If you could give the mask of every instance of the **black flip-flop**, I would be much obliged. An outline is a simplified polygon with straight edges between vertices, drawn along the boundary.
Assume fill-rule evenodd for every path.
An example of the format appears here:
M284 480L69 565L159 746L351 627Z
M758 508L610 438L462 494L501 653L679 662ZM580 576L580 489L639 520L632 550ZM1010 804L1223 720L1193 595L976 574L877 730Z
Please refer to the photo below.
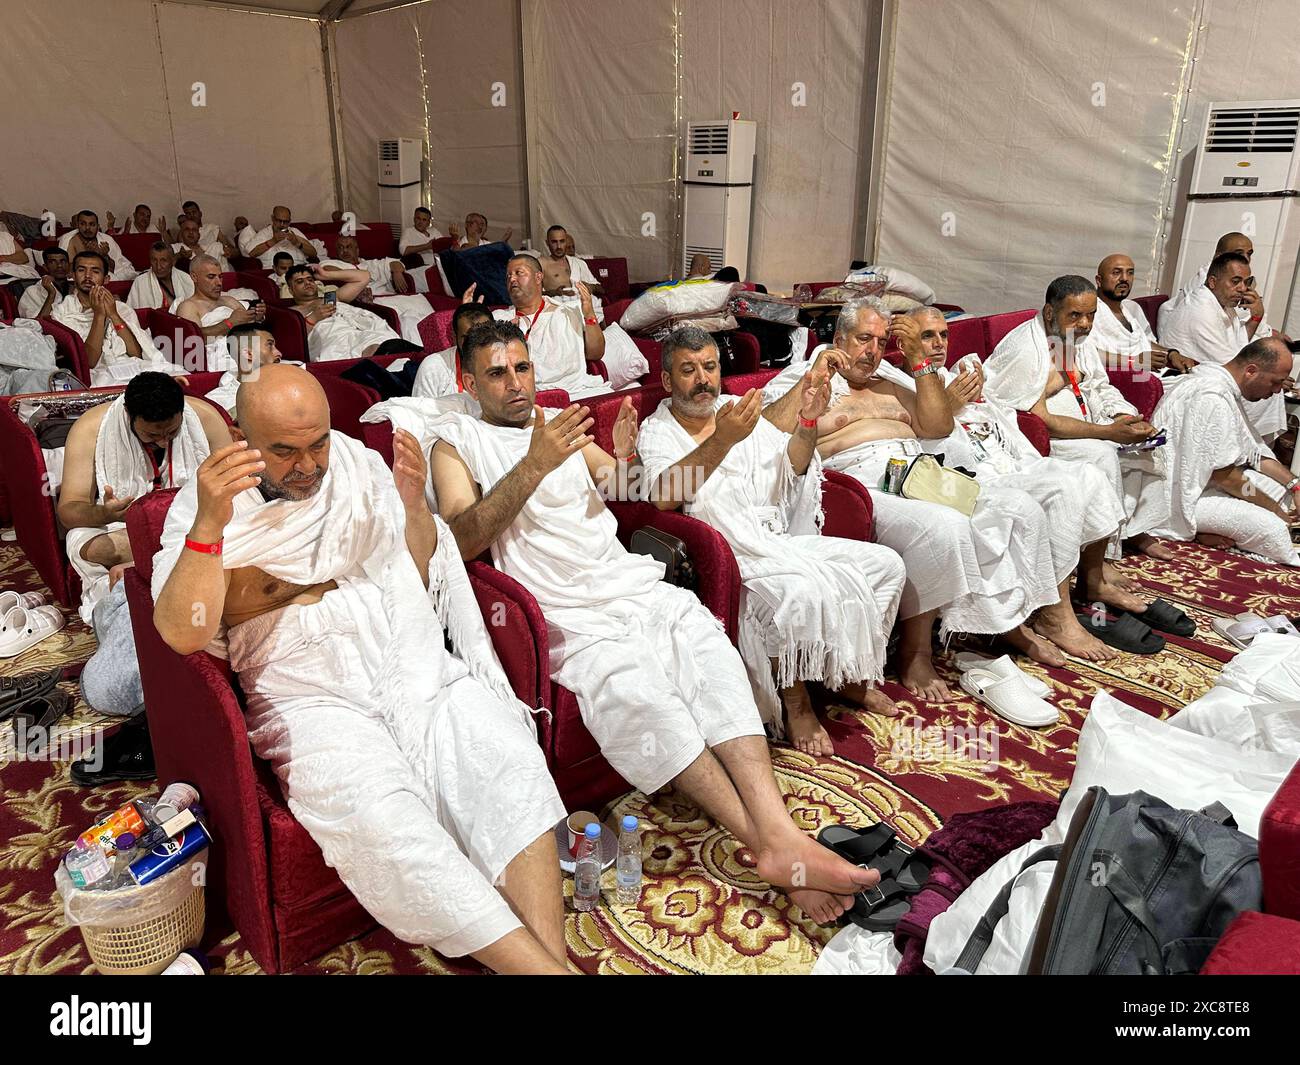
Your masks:
M93 758L71 763L69 774L73 782L82 787L95 787L103 784L124 781L151 780L157 777L146 717L142 713L127 720L119 730L101 743L102 750L97 749ZM96 768L95 763L101 759L103 763Z
M1145 655L1157 654L1165 648L1165 640L1131 614L1121 613L1112 618L1108 614L1098 618L1092 610L1076 612L1076 617L1083 627L1107 645L1126 652Z
M32 673L0 677L0 721L4 721L26 702L46 694L54 689L62 677L62 666L43 673Z
M1130 611L1123 612L1154 630L1185 638L1193 637L1196 632L1196 625L1188 615L1163 599L1157 598L1148 605L1145 611L1138 613Z

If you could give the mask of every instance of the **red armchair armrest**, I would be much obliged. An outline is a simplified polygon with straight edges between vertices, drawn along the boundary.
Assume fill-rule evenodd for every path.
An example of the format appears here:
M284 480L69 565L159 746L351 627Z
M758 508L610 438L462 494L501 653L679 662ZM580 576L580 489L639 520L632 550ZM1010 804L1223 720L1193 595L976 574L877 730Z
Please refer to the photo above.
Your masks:
M1149 420L1163 395L1163 385L1160 378L1146 370L1108 369L1109 380L1128 402L1134 406L1142 418Z
M824 535L871 542L874 538L874 513L872 500L868 489L858 480L845 474L834 471L825 471L823 490Z
M1050 436L1045 422L1035 414L1025 411L1017 411L1017 417L1018 427L1022 433L1037 450L1044 456L1048 456L1050 452Z
M609 506L618 523L618 536L625 545L636 530L648 526L677 537L682 540L695 568L698 580L696 593L705 606L722 622L729 638L735 643L739 637L738 616L740 593L740 574L730 547L719 532L703 522L676 511L662 511L649 503L611 502Z

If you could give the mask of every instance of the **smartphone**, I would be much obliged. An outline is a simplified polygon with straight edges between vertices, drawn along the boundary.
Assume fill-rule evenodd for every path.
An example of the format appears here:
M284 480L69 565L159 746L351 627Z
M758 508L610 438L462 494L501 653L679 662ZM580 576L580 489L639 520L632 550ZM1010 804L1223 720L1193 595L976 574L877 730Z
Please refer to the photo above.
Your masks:
M257 307L261 301L260 299L243 300L250 311L256 311Z
M324 294L323 300L327 306L336 307L337 303L337 291L329 291Z

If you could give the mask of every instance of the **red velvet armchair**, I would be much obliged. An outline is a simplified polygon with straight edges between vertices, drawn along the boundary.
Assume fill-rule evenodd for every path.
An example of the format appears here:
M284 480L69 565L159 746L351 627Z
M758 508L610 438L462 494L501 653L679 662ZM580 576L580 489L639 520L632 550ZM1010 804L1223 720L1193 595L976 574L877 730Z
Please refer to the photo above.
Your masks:
M1201 970L1203 975L1300 975L1300 767L1299 763L1290 773L1266 809L1260 823L1259 855L1264 891L1264 912L1244 912L1230 925Z

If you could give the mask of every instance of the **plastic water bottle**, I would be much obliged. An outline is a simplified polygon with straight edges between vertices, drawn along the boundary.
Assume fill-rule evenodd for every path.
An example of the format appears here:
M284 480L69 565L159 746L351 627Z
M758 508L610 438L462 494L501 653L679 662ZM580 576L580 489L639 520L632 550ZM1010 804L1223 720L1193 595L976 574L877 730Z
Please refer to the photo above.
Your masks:
M601 862L600 858L601 828L597 822L591 822L586 826L577 857L575 867L574 907L577 911L590 911L596 907L600 896Z
M619 837L616 873L617 899L621 905L635 905L640 899L642 884L642 850L638 819L633 815L625 815L622 819Z

